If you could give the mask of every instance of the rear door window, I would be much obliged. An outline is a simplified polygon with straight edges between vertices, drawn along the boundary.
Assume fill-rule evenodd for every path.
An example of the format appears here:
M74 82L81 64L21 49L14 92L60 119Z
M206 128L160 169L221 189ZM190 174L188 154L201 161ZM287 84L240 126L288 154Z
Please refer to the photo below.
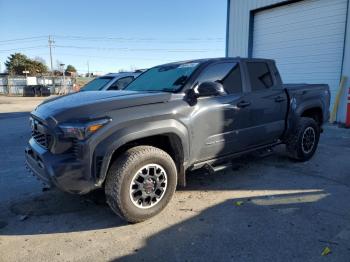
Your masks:
M251 87L252 91L256 91L270 89L273 85L273 80L272 75L266 62L248 62L247 64L249 79L250 79Z

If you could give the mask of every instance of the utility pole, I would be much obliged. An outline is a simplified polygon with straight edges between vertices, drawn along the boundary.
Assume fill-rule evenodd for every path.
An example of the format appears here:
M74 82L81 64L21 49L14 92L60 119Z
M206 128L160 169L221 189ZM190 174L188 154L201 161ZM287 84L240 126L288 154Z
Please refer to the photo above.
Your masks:
M89 61L87 61L87 65L88 73L88 77L90 77L89 65Z
M49 34L48 42L49 46L50 58L51 72L53 72L53 68L52 53L52 44L56 43L55 42L51 37Z
M52 44L54 44L55 43L53 39L52 40L50 35L49 34L48 41L50 56L50 62L51 70L52 84L51 91L50 89L51 94L54 94L55 92L55 84L53 72L53 68L52 53Z

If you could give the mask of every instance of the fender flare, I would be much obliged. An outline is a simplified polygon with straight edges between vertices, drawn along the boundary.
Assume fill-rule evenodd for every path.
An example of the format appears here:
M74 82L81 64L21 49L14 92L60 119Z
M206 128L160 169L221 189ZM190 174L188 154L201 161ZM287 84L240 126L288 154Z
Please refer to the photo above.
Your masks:
M109 136L97 146L95 150L99 155L103 155L103 159L101 168L95 183L96 186L101 186L105 180L112 157L116 150L127 143L140 139L157 135L172 134L177 136L181 142L184 162L182 166L182 170L178 170L178 179L181 184L185 185L185 170L189 156L189 137L187 128L181 123L173 119L166 120L161 120L143 123L137 123L131 126L117 130Z
M311 100L307 101L303 101L299 104L298 105L298 100L294 98L290 98L292 99L291 101L289 117L287 123L287 132L284 134L283 139L287 139L289 135L294 132L297 127L298 123L299 120L302 114L307 110L314 108L320 108L322 112L323 115L324 113L324 106L322 102L321 101Z
M309 100L311 101L306 101L301 103L301 104L297 106L296 111L295 111L298 117L302 117L300 116L307 110L314 108L320 108L323 114L324 110L324 106L321 101Z

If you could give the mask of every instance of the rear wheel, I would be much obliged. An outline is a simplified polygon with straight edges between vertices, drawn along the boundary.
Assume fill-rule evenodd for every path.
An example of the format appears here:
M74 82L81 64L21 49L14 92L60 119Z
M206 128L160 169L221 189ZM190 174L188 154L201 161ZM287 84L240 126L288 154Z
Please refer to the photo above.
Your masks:
M105 188L106 198L107 202L113 211L127 221L132 223L141 222L157 214L163 210L172 197L176 188L177 178L177 172L175 164L171 157L164 151L154 147L148 146L138 146L128 150L115 160L108 172Z
M298 125L294 133L289 138L286 143L287 149L291 158L297 160L302 161L306 161L310 159L314 154L317 148L319 140L320 134L320 129L318 125L314 119L305 117L301 117L299 121Z

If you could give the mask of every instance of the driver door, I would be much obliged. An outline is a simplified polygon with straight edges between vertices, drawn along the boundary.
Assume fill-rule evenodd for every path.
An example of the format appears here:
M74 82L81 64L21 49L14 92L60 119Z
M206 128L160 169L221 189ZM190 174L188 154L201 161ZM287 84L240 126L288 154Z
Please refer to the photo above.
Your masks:
M244 139L241 139L242 130L248 125L247 114L246 110L239 105L244 96L240 64L236 62L219 62L208 66L198 77L198 84L208 81L218 81L222 83L227 94L226 95L211 97L200 97L194 108L191 121L191 135L192 143L191 154L194 158L194 162L200 162L242 150L246 147Z

